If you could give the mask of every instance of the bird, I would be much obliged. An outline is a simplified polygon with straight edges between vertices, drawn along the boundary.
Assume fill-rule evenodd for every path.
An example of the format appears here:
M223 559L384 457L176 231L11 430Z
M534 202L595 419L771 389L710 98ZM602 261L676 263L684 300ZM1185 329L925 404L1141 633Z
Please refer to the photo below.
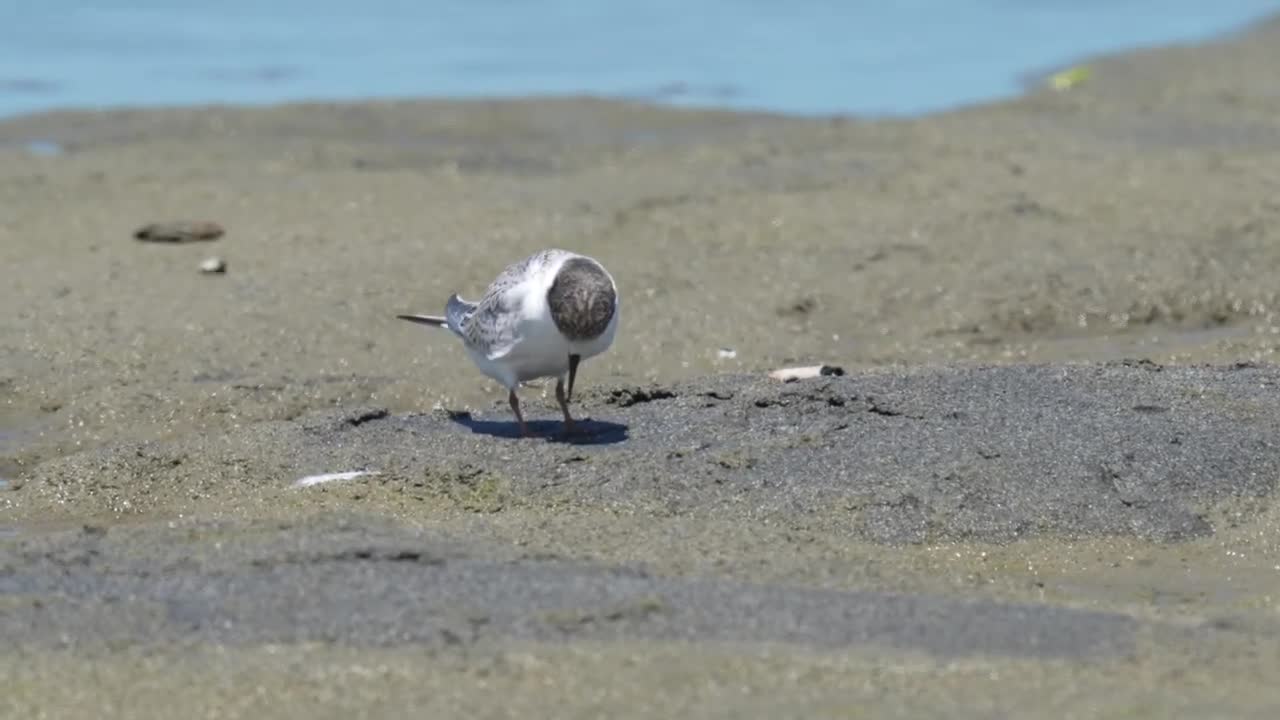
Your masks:
M446 330L460 338L469 357L482 373L508 389L508 401L523 438L533 437L522 413L516 390L520 384L536 379L556 377L555 395L563 415L566 435L577 430L569 408L579 364L610 349L619 323L619 293L613 278L598 260L575 252L553 248L539 251L506 267L492 282L477 302L466 301L455 292L448 298L443 315L399 314L396 318Z

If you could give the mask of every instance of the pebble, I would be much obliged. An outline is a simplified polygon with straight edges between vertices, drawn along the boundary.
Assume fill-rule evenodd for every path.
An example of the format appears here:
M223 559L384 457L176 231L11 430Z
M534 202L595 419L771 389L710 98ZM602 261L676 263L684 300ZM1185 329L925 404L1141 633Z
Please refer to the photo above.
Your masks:
M216 257L209 257L200 263L199 269L202 273L209 274L218 274L225 273L227 268L226 262L220 258Z
M226 232L220 224L208 221L172 221L147 224L134 232L134 238L143 241L152 242L179 243L197 241L212 241L222 236Z

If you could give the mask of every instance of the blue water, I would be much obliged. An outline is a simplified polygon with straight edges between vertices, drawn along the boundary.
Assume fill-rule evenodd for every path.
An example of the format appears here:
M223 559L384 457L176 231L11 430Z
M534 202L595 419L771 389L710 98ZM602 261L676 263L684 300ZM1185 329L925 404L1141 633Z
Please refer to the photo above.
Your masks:
M0 116L64 107L102 107L205 103L255 104L297 100L443 96L459 97L588 94L805 114L906 115L1017 95L1026 76L1090 55L1148 45L1209 39L1280 10L1279 0L545 0L215 0L0 0Z

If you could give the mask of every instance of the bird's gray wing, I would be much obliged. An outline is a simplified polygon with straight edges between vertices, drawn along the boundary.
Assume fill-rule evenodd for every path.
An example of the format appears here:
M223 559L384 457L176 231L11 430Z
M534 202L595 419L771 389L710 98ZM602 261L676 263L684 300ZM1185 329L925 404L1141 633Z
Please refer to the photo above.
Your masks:
M508 284L503 286L492 286L466 317L462 327L464 340L473 349L490 359L495 359L506 355L519 341L521 299L516 292L517 284Z
M462 324L464 338L469 345L490 359L495 359L504 356L512 350L520 340L521 319L524 285L565 252L560 250L543 250L506 267L491 284Z

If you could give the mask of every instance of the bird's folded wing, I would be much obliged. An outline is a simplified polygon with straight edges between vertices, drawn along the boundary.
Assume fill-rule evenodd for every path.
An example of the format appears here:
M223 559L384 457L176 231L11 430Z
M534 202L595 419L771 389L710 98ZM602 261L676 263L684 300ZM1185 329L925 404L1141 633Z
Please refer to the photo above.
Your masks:
M467 318L465 326L465 337L468 345L492 361L509 354L519 343L521 336L521 325L523 318L523 299L519 287L495 287L481 299Z

